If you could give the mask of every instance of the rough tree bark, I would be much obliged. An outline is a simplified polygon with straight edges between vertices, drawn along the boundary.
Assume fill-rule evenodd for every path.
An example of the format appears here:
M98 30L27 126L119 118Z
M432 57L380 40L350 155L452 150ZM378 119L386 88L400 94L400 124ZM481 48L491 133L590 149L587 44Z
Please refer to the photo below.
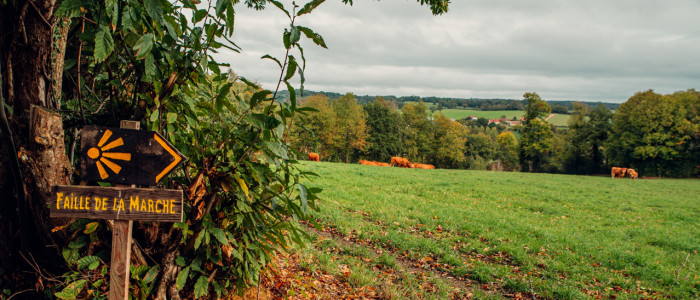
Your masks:
M59 60L62 67L63 58L52 58L53 31L57 23L53 15L56 0L35 0L31 1L8 1L4 4L0 3L0 61L2 82L0 89L7 118L0 133L0 230L0 262L8 270L29 268L28 264L20 253L35 260L41 270L60 273L64 268L59 246L63 237L58 234L51 234L51 228L63 221L50 219L46 205L51 186L68 184L71 170L65 151L62 117L56 111L59 107L59 101L53 101L49 95L54 93L54 71L62 72L62 68L56 68L52 61ZM11 166L19 166L19 170L14 170Z

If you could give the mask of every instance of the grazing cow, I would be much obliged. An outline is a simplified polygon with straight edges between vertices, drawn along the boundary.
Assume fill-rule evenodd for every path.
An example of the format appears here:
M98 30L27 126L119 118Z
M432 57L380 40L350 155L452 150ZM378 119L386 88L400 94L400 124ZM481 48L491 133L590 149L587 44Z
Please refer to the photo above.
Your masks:
M637 179L638 177L638 173L633 169L627 169L626 173L629 175L630 179Z
M377 164L371 161L363 160L365 159L361 159L360 158L359 163L363 165L373 166L377 166Z
M408 168L412 168L412 165L408 159L400 157L392 157L391 160L391 166L398 165L399 167Z
M622 178L624 177L627 170L627 168L616 167L612 167L611 173L611 177L614 179L617 174L618 178Z
M374 161L372 162L376 164L374 165L385 167L390 167L391 165L387 163L382 162L378 162Z
M320 161L320 157L319 154L315 153L309 153L308 156L309 160L312 161L316 161L316 162Z
M414 164L415 169L416 168L423 169L434 169L436 168L432 165L428 164L421 164L418 163Z

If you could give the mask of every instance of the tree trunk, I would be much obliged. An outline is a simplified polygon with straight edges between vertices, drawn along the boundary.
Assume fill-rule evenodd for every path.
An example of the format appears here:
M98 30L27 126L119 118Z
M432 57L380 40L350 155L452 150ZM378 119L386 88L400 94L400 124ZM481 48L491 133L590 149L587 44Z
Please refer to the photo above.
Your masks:
M60 114L56 113L59 103L50 99L53 89L53 71L62 72L62 68L55 70L52 61L52 50L55 0L34 0L33 2L21 1L0 4L0 60L2 83L0 90L3 100L9 108L0 138L2 142L0 148L0 176L3 180L0 189L0 227L1 263L9 270L28 267L21 253L26 257L32 257L41 268L57 273L64 269L64 260L60 254L63 237L58 234L51 234L51 228L65 220L50 220L46 204L52 186L69 184L68 176L71 170L65 151L63 126ZM54 57L53 62L63 62L63 57Z

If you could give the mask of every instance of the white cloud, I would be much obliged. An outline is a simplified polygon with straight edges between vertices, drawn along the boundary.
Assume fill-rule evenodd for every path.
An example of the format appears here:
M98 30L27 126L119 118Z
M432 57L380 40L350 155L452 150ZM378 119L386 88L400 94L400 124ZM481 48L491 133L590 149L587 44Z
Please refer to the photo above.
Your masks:
M571 1L473 0L453 1L446 15L432 16L427 8L419 6L415 1L356 1L354 6L345 6L338 0L329 0L312 13L298 18L298 24L312 28L323 36L329 46L328 50L315 46L309 41L303 41L307 60L306 85L307 89L375 95L404 95L493 98L497 97L520 98L525 91L536 91L545 99L566 99L623 102L637 91L652 89L665 93L697 87L700 78L700 19L695 15L700 9L700 2L695 0L637 1ZM285 15L272 6L261 12L238 7L235 41L244 50L242 54L222 53L217 59L230 63L236 72L272 88L280 76L275 62L258 59L267 53L282 59L284 55L281 35L288 22Z

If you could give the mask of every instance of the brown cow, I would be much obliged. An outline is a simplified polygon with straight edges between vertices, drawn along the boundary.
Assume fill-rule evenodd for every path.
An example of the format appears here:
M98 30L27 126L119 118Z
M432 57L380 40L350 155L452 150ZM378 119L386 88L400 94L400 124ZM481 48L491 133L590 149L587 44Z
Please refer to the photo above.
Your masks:
M633 169L627 169L626 173L629 175L630 179L637 179L638 177L638 173Z
M398 165L399 167L408 168L412 168L412 165L408 159L400 157L392 157L391 160L391 166Z
M416 168L423 169L434 169L436 168L432 165L428 164L421 164L418 163L414 164L415 169Z
M309 160L312 161L316 161L316 162L320 161L320 157L319 154L315 153L309 153L308 156Z
M624 177L627 170L627 168L616 167L612 167L611 173L611 177L614 179L617 174L618 178L622 178Z
M374 164L378 166L386 167L390 167L391 165L387 163L381 162L379 162L373 161Z
M365 159L361 159L360 158L359 163L363 165L373 166L377 166L377 164L371 161L363 160Z

